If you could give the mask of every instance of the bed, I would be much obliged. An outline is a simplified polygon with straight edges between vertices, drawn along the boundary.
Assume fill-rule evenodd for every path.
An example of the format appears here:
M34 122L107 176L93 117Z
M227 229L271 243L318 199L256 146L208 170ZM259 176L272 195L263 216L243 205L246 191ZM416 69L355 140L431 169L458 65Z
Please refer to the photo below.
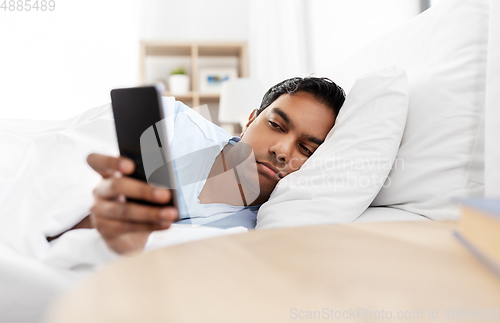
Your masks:
M320 192L304 187L300 196L280 183L269 202L259 210L257 229L270 229L278 227L333 223L383 221L421 221L455 219L460 215L452 198L463 196L500 196L500 151L496 145L500 140L500 76L500 2L493 0L464 0L443 2L365 48L339 67L335 75L329 75L350 93L359 78L368 73L395 65L407 78L407 111L399 114L400 138L395 137L391 147L381 151L388 152L394 163L399 157L406 162L406 172L391 166L380 175L385 180L363 191L345 190L331 198L322 187ZM117 155L114 127L109 105L91 109L79 116L65 121L47 122L0 120L0 140L5 156L0 162L0 322L35 322L40 320L48 304L62 292L94 270L118 258L108 249L94 230L79 230L62 236L57 242L49 244L44 238L78 222L87 214L92 202L92 190L100 179L85 163L86 156L91 152ZM336 129L331 138L349 138L349 124L346 120L343 133ZM218 234L206 232L199 237L210 237Z

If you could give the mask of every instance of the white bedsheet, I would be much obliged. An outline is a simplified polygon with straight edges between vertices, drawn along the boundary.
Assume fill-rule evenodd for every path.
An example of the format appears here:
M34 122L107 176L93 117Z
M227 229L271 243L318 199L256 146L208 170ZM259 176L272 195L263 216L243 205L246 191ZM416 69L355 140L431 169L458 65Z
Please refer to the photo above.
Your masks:
M0 322L14 322L18 323L31 322L39 322L41 317L48 306L58 295L72 285L79 278L78 273L58 269L48 265L36 259L23 256L4 246L0 245Z
M103 240L95 229L82 229L69 231L50 243L44 237L57 234L73 226L88 214L93 201L92 191L101 178L86 164L86 157L92 152L118 156L114 125L109 104L92 109L77 117L68 120L54 122L40 121L0 120L0 146L3 152L0 161L0 322L38 322L46 306L64 290L93 270L120 257L107 248ZM234 228L227 230L212 228L194 228L184 225L176 225L171 229L153 234L148 243L148 250L221 235L246 232L246 228ZM173 98L164 98L164 102L174 103Z
M379 222L402 221L429 221L429 219L423 216L410 212L394 208L388 207L369 207L361 216L357 218L354 222Z
M213 227L199 226L194 227L190 225L182 224L173 224L168 230L156 231L150 235L145 247L145 251L148 252L157 249L180 244L219 236L242 233L246 233L248 229L240 226L226 229L222 229Z
M95 230L78 230L51 243L46 242L45 235L55 234L74 225L87 215L92 201L92 190L101 178L86 165L86 156L92 151L117 155L116 142L109 105L90 110L79 116L68 120L54 122L40 121L0 120L0 145L2 152L0 163L0 322L39 322L43 311L54 298L88 272L89 268L117 257L105 247ZM86 242L80 240L84 235Z
M89 110L80 116L62 122L8 121L4 120L0 124L0 145L3 151L3 155L0 161L0 241L20 254L39 258L49 251L50 246L45 239L45 234L50 235L56 234L63 229L72 227L88 214L89 206L93 203L92 190L101 178L86 163L86 157L91 152L98 152L116 155L117 151L112 119L110 113L110 105Z

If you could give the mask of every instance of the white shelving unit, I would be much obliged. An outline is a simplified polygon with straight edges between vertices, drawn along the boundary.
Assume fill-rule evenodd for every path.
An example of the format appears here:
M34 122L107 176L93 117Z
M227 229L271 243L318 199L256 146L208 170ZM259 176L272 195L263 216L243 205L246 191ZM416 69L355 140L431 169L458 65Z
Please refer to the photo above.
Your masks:
M248 77L248 63L247 44L244 42L181 42L159 41L141 41L140 64L140 83L155 81L148 74L146 63L148 58L166 58L179 61L184 64L188 64L187 69L191 84L191 92L181 95L175 95L176 99L180 100L193 107L199 106L201 104L219 102L219 94L204 94L199 92L199 73L201 62L205 59L217 59L223 63L236 63L238 73L238 77ZM168 79L168 74L164 72L164 79ZM168 91L164 95L171 95Z

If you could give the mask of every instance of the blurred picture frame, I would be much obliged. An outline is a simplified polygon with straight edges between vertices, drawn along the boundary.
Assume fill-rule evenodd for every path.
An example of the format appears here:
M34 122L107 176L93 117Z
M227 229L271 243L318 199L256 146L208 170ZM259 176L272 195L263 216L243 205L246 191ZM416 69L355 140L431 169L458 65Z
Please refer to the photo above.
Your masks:
M200 94L220 94L221 90L221 83L227 80L234 79L238 78L237 69L233 67L222 67L220 68L200 68L199 73L199 90Z

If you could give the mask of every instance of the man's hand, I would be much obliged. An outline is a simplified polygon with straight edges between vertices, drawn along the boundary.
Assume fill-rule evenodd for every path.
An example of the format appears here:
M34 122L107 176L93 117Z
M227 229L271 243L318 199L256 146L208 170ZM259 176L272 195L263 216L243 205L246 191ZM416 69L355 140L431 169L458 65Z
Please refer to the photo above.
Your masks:
M123 157L113 157L97 154L90 154L87 159L88 164L104 178L94 190L95 201L90 214L92 226L98 230L110 248L120 254L143 249L151 231L167 229L178 217L177 209L171 206L160 207L143 205L126 201L127 198L147 201L159 204L167 204L171 199L171 192L166 189L157 189L152 187L145 182L122 176L133 173L135 166L130 159Z

